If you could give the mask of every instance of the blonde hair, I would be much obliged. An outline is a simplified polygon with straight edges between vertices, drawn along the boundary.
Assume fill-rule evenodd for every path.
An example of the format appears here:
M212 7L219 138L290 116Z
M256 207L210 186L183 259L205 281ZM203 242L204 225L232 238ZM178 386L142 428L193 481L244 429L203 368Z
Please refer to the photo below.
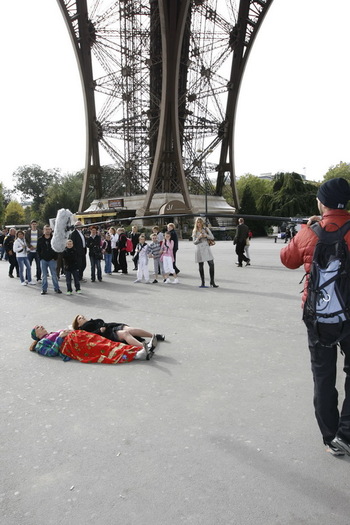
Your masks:
M197 217L195 221L193 230L192 235L195 235L198 230L198 222L201 221L203 225L204 229L205 227L204 221L202 217Z

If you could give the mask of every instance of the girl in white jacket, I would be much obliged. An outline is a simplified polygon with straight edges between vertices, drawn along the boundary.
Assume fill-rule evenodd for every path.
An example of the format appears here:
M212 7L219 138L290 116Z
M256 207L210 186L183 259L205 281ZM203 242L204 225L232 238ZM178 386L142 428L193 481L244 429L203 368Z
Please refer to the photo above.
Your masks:
M139 237L139 242L136 247L135 251L135 255L138 255L138 262L137 279L133 282L137 283L142 282L143 277L146 283L151 283L149 275L148 263L149 261L149 254L152 252L146 242L145 234L141 234Z
M36 283L32 281L31 272L31 268L27 254L28 250L23 231L19 230L16 234L16 239L13 246L13 249L16 254L17 259L19 267L19 272L21 284L24 286L28 284L31 285L35 285ZM24 277L24 266L26 269L27 281Z

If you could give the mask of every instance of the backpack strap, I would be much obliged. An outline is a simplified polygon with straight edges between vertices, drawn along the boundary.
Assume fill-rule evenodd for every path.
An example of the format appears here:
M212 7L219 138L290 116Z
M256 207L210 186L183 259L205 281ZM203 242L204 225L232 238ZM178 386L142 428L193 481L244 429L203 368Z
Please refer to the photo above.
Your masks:
M333 242L340 238L344 238L350 229L350 219L340 227L334 223L328 223L336 226L336 230L332 231L329 231L326 229L327 225L324 229L318 222L310 226L310 227L314 232L320 240L324 241L326 235L328 238L328 242ZM330 240L332 236L332 241Z

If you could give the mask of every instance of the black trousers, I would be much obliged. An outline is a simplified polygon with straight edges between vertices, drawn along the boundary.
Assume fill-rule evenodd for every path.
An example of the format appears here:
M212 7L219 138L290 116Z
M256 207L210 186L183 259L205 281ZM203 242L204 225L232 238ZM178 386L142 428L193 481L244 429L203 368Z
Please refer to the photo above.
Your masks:
M309 347L311 358L311 367L314 383L314 401L315 415L325 444L330 443L337 433L348 442L350 442L350 337L345 338L339 345L342 353L344 354L344 368L345 376L344 393L345 397L340 412L338 408L338 392L336 388L337 363L338 351L337 346L327 347L315 342L314 332L308 328L308 333ZM324 335L330 335L337 329L330 324L324 324L319 331Z
M249 259L244 255L245 248L246 244L246 241L237 241L236 244L236 253L238 257L238 262L241 266L243 261L248 262Z
M13 271L15 268L17 276L18 278L19 274L19 268L16 256L17 255L13 252L10 256L10 254L8 254L9 270L9 275L13 275Z

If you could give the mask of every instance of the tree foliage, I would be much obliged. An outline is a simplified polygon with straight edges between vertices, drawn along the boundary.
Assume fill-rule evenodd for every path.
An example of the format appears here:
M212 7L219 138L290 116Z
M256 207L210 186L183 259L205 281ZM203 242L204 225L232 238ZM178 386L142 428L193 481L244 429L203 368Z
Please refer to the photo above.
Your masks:
M25 220L25 213L23 208L19 202L17 201L10 201L5 210L5 224L9 225L16 224L23 224Z
M328 171L324 176L324 181L330 180L330 179L334 178L341 177L345 179L350 183L350 163L346 163L341 161L340 163L334 166L331 166Z
M49 219L56 217L58 210L62 208L68 209L74 213L78 210L82 186L82 173L80 172L74 175L70 174L62 178L60 182L56 182L49 187L45 193L45 201L40 208L40 214L43 222L48 222Z
M246 187L249 187L254 199L257 206L262 195L272 193L273 182L270 180L261 178L250 174L246 174L237 180L237 188L240 201L242 200L244 192Z
M294 173L280 173L276 174L273 183L272 194L263 195L260 200L260 213L263 215L288 217L301 216L309 216L318 213L316 201L317 185L303 181L301 175Z
M253 193L249 184L247 184L244 189L243 194L241 200L241 205L239 213L243 215L257 215L258 213L255 199ZM266 235L265 226L264 221L248 219L247 223L254 236Z
M61 176L59 170L44 170L38 165L26 165L18 168L13 174L13 178L15 182L14 190L22 193L24 197L33 199L33 208L38 211L40 205L44 203L46 191L51 185L58 182Z
M5 201L4 192L4 188L2 183L0 183L0 224L3 224L3 221L5 209Z

